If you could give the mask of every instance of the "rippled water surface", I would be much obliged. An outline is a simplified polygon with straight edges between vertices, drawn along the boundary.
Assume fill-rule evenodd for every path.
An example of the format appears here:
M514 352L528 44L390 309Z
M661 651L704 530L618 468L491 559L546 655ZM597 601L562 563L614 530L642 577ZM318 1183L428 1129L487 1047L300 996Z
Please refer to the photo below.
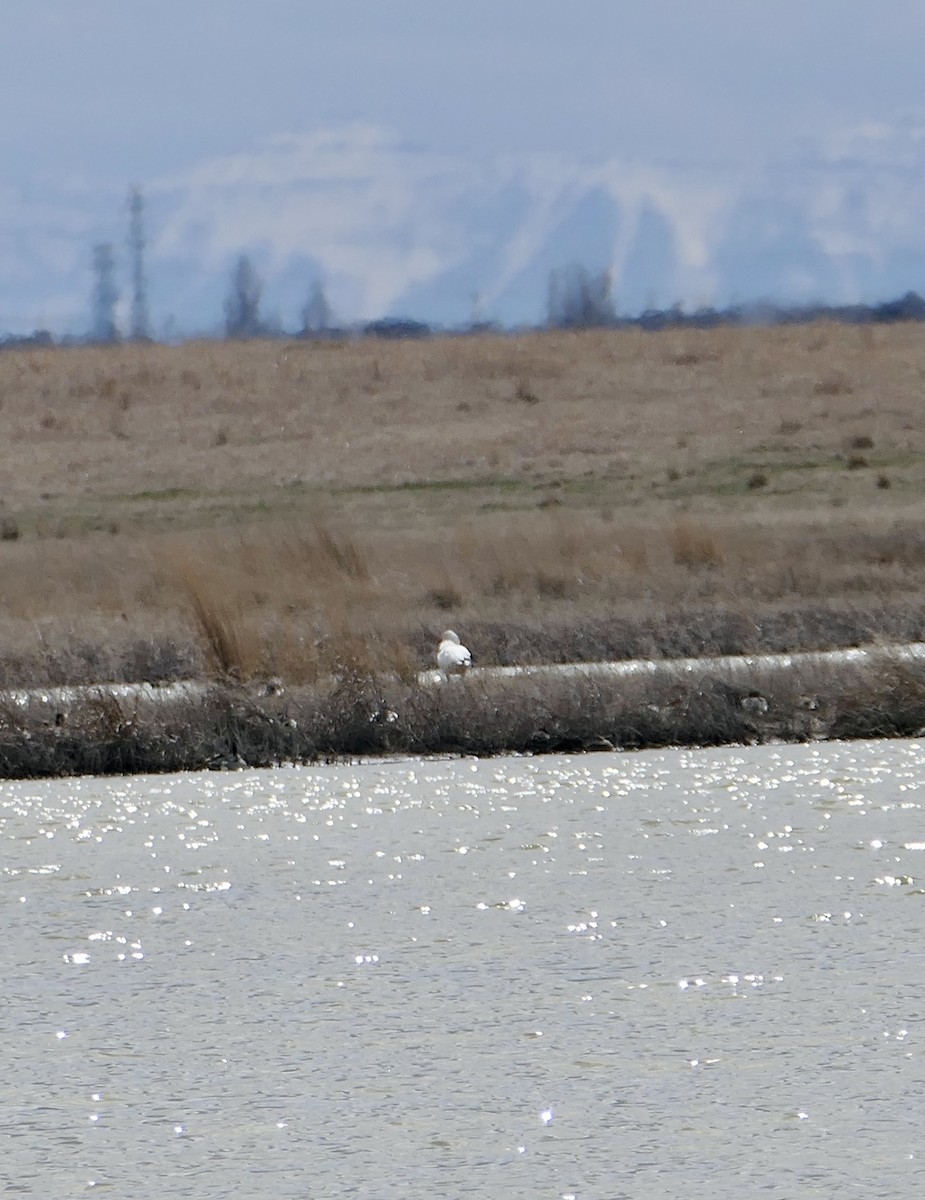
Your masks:
M416 762L0 785L0 867L4 964L2 1114L6 1193L56 1198L96 1192L122 1197L403 1197L556 1198L806 1196L912 1197L922 1194L923 1007L925 1003L925 746L915 741L551 758Z

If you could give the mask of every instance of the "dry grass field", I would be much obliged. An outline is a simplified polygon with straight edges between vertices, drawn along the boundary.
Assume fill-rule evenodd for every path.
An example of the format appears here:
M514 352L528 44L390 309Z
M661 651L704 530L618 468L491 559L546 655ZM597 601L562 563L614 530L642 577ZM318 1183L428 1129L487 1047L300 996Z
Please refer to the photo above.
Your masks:
M816 646L925 635L920 609L925 572L925 331L918 325L857 327L818 324L787 328L555 333L413 341L201 343L3 352L0 365L0 682L56 682L201 674L208 669L307 680L343 662L388 667L405 676L429 659L431 643L445 625L457 627L482 663Z

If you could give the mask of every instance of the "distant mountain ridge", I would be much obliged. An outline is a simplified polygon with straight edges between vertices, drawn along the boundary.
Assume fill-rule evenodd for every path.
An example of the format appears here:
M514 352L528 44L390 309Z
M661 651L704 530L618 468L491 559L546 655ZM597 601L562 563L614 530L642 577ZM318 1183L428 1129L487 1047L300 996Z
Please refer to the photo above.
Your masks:
M361 124L312 134L282 136L249 151L202 162L184 173L141 182L145 199L150 310L156 335L218 331L234 258L248 252L265 283L263 312L283 328L295 329L313 281L322 280L335 316L346 323L396 315L452 328L480 318L515 326L543 321L549 272L572 263L612 272L617 310L623 314L680 304L688 309L758 301L796 305L870 303L925 289L925 123L909 116L892 124L863 126L826 145L807 145L786 161L750 169L705 165L650 165L610 159L588 164L557 156L513 155L484 160L408 147L375 126ZM50 180L21 191L0 188L0 332L24 333L38 327L78 334L89 328L92 244L105 240L115 244L124 319L129 302L125 253L128 190L85 181Z

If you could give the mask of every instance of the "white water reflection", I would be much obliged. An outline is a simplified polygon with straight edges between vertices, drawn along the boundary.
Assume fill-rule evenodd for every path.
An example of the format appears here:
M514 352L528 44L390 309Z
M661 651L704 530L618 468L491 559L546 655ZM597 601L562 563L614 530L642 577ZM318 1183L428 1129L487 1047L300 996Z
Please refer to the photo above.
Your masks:
M0 787L0 878L3 882L6 1070L0 1087L11 1189L53 1199L101 1189L134 1197L316 1196L653 1197L705 1190L716 1196L917 1195L919 1124L914 1098L925 1083L921 1046L925 748L916 741L526 759L427 761L158 777L9 783Z

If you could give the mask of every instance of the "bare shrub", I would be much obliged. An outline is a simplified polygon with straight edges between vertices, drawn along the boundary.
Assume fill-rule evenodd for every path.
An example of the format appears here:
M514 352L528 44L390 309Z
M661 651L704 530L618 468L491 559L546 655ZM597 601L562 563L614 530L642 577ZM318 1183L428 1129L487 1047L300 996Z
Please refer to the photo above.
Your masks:
M813 393L818 396L834 396L851 394L853 389L846 377L840 372L832 372L814 382Z
M532 389L526 381L520 380L517 384L515 391L515 396L518 401L530 405L534 405L540 402L540 398Z
M834 738L861 738L910 735L918 733L925 725L925 674L921 667L895 660L888 661L881 667L856 674L846 673L833 685L829 699L833 710L829 733Z
M752 473L749 477L746 485L749 490L756 490L766 487L769 481L767 474L763 471L758 470Z
M677 522L667 535L674 562L689 569L720 566L724 559L723 553L713 533L706 526L687 520Z
M431 588L426 595L426 602L440 610L446 612L460 608L463 603L463 598L458 588L452 583L447 583Z

